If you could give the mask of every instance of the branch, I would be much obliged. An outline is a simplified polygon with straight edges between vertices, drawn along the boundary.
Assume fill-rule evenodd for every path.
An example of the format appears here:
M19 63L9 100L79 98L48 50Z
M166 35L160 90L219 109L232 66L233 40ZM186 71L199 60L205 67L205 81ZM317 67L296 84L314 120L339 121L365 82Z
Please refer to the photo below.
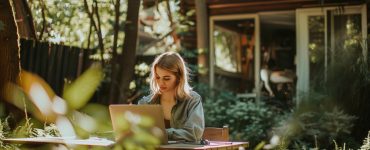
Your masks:
M169 19L170 23L172 29L171 34L173 38L174 42L174 44L177 44L179 40L176 33L175 32L176 25L175 24L173 21L172 13L171 10L169 2L169 0L166 0L166 3L168 14Z
M42 23L42 27L41 32L38 38L39 41L41 41L46 27L46 22L45 11L46 7L44 1L42 0L38 0L40 1L42 16L42 21L43 19Z
M88 5L87 0L84 0L84 7L91 21L91 23L96 31L98 30L98 29L95 22L93 15L93 12L90 12ZM93 9L92 11L94 11Z
M137 53L143 53L148 49L153 46L160 41L161 41L168 36L172 35L172 33L173 33L175 29L173 27L172 30L160 38L148 44L144 47L141 49L144 51L140 51Z
M114 32L113 46L112 51L113 49L113 58L115 58L117 54L117 44L119 29L119 25L120 9L120 0L116 0L116 2L114 6L115 6L115 17Z
M90 49L91 36L93 24L93 22L90 18L89 32L88 37L87 49Z
M95 14L97 18L97 23L98 31L97 29L98 36L99 46L101 50L102 65L103 63L104 65L104 56L103 58L104 50L104 45L102 37L101 29L100 18L98 10L98 6L97 3L99 3L95 0L94 0L95 8L94 6L95 12Z
M102 56L104 51L104 47L101 33L100 28L98 28L94 19L93 13L99 9L95 8L95 10L93 5L92 8L93 6L92 11L92 13L90 10L88 6L87 0L84 0L84 6L87 13L95 30L97 33L99 41L99 46L101 50L102 54L101 52L102 65L104 68L104 63L103 56ZM98 20L100 20L99 17ZM96 2L95 0L94 2Z

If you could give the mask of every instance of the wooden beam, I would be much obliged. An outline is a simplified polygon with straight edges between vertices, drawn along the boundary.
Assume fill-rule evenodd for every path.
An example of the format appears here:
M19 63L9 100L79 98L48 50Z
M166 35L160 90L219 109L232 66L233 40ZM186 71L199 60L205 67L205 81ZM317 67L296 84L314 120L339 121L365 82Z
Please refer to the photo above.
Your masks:
M280 0L278 1L251 1L247 2L233 3L228 2L216 4L209 4L209 8L212 9L222 8L239 7L249 7L253 6L268 5L273 5L290 4L301 3L312 2L316 2L317 4L317 0Z
M289 5L264 5L249 7L234 7L236 8L230 7L226 8L210 9L209 12L210 15L220 15L233 14L250 13L254 13L264 11L270 11L289 10L294 10L297 8L303 7L302 6L302 4L293 4Z
M232 0L228 1L224 0L210 0L208 3L209 15L218 15L231 14L250 13L254 13L264 11L269 11L290 10L294 10L298 8L320 7L327 6L353 5L363 4L366 1L362 0L357 0L347 1L339 0L325 1L323 4L316 0L266 0L262 1L256 0L243 1L239 0Z

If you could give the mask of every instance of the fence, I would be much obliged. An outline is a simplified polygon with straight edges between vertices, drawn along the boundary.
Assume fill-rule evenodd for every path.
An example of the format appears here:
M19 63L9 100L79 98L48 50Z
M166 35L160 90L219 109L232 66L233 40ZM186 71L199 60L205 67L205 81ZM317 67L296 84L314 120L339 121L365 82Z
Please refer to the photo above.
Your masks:
M21 65L22 69L26 70L39 75L50 85L57 95L61 95L63 90L64 83L64 79L73 80L81 74L85 70L89 67L92 62L89 58L90 55L94 53L94 50L83 49L76 47L67 46L48 43L25 39L20 39L20 53Z

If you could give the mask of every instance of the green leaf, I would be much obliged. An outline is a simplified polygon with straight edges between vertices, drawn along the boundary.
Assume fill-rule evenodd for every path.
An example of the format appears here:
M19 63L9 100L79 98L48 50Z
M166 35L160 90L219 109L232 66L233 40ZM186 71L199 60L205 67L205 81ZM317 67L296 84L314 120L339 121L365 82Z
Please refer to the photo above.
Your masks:
M103 78L103 73L102 69L100 65L93 65L71 84L67 86L64 90L63 95L63 97L67 102L71 109L78 109L83 107L89 100L93 95Z
M114 130L112 128L112 126L109 111L108 107L105 105L92 103L88 103L87 105L80 109L81 112L86 114L90 116L95 119L97 124L98 128L95 134L99 134L99 136L108 136L112 134L109 132L109 135L105 132L110 131ZM100 111L95 111L98 110Z
M88 139L90 137L90 133L84 129L77 125L75 125L73 126L75 131L79 138L84 139Z
M186 11L186 16L189 16L187 17L192 16L195 14L195 11L196 13L195 9L193 9L189 10L187 13Z

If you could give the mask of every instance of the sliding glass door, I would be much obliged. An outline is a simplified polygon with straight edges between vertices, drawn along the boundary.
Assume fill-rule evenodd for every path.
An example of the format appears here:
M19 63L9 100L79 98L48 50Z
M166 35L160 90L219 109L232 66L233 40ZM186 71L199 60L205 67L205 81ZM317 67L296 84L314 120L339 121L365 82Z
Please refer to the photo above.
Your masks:
M298 81L297 84L297 91L298 97L302 96L310 90L320 86L319 84L312 84L316 81L321 81L325 82L327 77L327 71L328 65L336 63L335 55L342 53L351 53L354 51L344 51L352 47L358 47L355 49L362 51L363 55L367 56L367 49L365 40L367 34L366 5L362 5L360 6L346 6L322 8L300 9L296 11L297 49L297 58L296 56Z

